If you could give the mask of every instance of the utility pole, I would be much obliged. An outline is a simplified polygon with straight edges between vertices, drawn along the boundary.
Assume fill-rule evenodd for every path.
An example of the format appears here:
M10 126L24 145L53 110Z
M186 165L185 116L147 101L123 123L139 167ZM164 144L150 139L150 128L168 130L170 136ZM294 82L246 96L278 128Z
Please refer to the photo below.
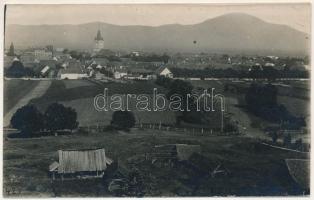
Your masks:
M223 134L224 126L224 112L225 111L221 110L221 131Z

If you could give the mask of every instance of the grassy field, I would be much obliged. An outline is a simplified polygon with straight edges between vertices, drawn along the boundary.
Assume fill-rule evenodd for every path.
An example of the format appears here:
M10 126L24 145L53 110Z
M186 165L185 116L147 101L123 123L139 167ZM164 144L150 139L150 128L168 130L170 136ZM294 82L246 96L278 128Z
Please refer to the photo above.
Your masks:
M84 180L57 182L52 182L48 175L48 167L57 157L57 149L82 149L100 147L105 149L108 156L112 158L127 169L134 167L138 168L144 176L144 184L150 186L146 191L146 196L204 196L227 195L249 196L253 195L276 195L297 194L295 183L289 175L283 159L290 158L304 158L304 155L270 148L262 145L249 138L235 137L213 137L185 135L169 132L159 132L155 130L133 130L129 133L106 132L83 135L64 136L21 139L4 139L4 196L64 196L110 196L100 180ZM175 143L188 144L201 144L202 154L214 163L223 163L230 173L226 176L211 178L196 175L183 167L157 167L150 162L140 161L146 153L151 152L154 145Z
M108 95L110 96L114 94L147 94L151 96L154 88L157 88L158 93L165 93L166 90L156 85L152 82L146 82L118 83L106 83L102 86L94 84L86 80L67 80L63 81L53 81L50 87L42 97L32 100L31 103L35 105L43 112L51 103L58 102L70 107L75 108L78 114L78 119L80 126L97 125L109 125L112 117L112 111L100 112L94 108L94 98L96 95L104 93L104 88L108 88ZM175 116L173 112L167 111L159 112L137 111L135 99L130 99L130 109L134 112L137 122L146 123L152 123L175 124Z
M38 81L26 80L4 80L4 97L3 101L4 107L4 114L5 114L22 98L35 87L38 83Z

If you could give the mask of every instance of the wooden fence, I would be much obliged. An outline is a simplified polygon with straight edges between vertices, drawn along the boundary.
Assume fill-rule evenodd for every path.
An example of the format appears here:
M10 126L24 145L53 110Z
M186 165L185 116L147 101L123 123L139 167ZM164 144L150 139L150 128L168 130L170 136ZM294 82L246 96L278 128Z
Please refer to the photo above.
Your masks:
M216 130L208 128L204 128L180 127L176 127L172 125L157 124L147 123L140 123L142 124L137 124L133 127L136 129L144 129L142 130L148 129L153 130L168 131L181 133L194 135L207 136L237 136L241 135L241 133L236 131L232 132L221 132L220 130ZM94 132L94 133L98 132L102 132L108 130L108 126L98 125L90 125L92 126L88 126L80 127L80 128L88 132Z

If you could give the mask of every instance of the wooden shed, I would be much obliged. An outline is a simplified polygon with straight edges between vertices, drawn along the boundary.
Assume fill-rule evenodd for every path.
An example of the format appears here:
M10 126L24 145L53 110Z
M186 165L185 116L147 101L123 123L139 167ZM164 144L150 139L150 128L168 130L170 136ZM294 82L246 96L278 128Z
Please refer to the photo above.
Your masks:
M63 179L64 178L83 178L102 177L108 165L112 164L113 160L107 157L105 153L105 149L101 148L102 149L95 149L73 150L59 150L58 152L59 162L53 162L49 167L49 171L51 172L53 179L59 176Z
M165 162L166 161L181 161L188 160L193 153L201 153L201 149L200 145L180 144L167 144L163 145L156 145L153 150L152 157L152 161L153 163L157 161Z

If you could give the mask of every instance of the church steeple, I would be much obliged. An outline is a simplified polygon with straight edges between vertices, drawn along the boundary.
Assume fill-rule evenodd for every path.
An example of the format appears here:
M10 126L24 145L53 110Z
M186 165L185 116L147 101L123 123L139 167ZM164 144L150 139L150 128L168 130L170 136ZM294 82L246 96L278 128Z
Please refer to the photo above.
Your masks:
M13 42L12 41L9 49L9 52L6 54L9 56L14 56L15 55Z
M101 33L99 29L98 28L97 36L95 38L96 41L103 40L103 36L102 38Z

